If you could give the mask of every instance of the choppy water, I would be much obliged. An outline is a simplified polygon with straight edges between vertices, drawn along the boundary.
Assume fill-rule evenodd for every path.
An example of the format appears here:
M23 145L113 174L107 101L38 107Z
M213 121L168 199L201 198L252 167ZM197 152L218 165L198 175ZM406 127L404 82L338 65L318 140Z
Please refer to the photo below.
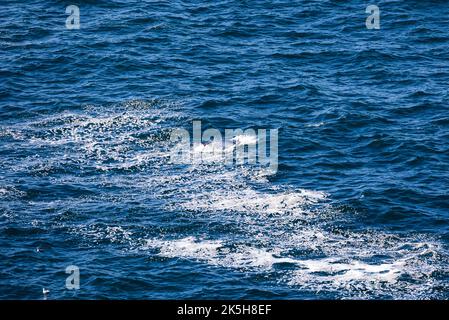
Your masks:
M1 1L0 10L0 299L42 299L42 288L50 289L48 299L85 298L305 298L448 298L449 184L449 6L446 1L376 1L381 10L381 30L366 30L365 1L90 1L69 2L65 1ZM202 119L204 126L216 128L279 128L279 171L270 177L255 166L175 165L168 163L170 129L190 127L193 119ZM81 30L65 30L65 7L77 3L81 12ZM81 290L70 291L65 288L66 266L78 265L81 275Z

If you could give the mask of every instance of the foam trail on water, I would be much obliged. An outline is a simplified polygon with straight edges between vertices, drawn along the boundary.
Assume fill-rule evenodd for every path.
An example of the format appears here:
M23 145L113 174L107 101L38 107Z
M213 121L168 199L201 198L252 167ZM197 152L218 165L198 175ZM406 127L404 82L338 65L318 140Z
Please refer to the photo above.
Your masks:
M34 209L48 214L30 216L26 223L71 233L81 244L94 248L108 243L123 249L143 249L146 254L186 259L220 268L229 268L268 275L275 284L297 290L332 292L335 296L345 298L362 297L439 297L437 289L446 287L435 275L447 273L448 257L447 249L437 240L429 236L415 234L406 236L382 231L358 230L346 230L334 221L355 219L343 215L329 204L330 194L270 182L270 173L267 169L248 164L232 166L215 163L176 165L170 163L170 129L178 127L188 127L192 120L181 113L178 105L157 101L132 101L117 106L101 107L90 106L79 110L39 116L24 122L11 123L3 128L0 138L9 141L0 164L5 171L45 180L57 189L71 187L72 196L48 200L44 197L26 204ZM35 191L28 192L10 180L0 186L0 198L17 201ZM249 144L256 142L249 136L237 136L236 143ZM16 215L5 213L4 218L17 219ZM92 214L108 213L93 220ZM200 148L213 148L215 144L211 143ZM14 152L20 152L22 157L16 157Z

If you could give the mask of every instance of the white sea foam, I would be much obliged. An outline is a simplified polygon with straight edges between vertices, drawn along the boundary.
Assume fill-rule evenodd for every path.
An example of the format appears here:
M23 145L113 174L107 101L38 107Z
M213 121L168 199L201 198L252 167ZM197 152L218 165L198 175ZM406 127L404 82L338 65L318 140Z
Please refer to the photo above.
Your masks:
M83 224L70 227L70 231L74 234L83 236L85 238L90 242L92 242L96 244L100 242L107 241L114 243L128 244L132 244L133 240L132 239L133 232L127 230L121 226L107 226L95 224Z
M319 123L315 123L307 124L306 127L320 127L326 124L323 122L317 122Z
M169 106L161 108L152 108L151 104L131 101L127 104L110 109L98 107L86 107L83 111L73 112L66 112L20 124L5 129L21 138L17 146L21 147L38 149L40 155L45 147L49 151L44 155L38 156L31 156L15 161L13 171L27 171L31 169L40 174L47 174L54 169L64 169L71 166L76 166L83 170L92 167L102 171L116 169L121 170L138 169L161 161L165 162L169 155L166 142L160 143L158 135L163 134L161 123L170 119L176 119L179 115L173 110L163 110Z
M6 128L4 127L0 127L0 138L10 138L14 140L19 141L23 139L23 136L21 132L15 129Z
M253 145L257 144L257 136L255 135L248 135L242 134L244 135L238 135L233 138L233 140L236 144L237 145Z
M16 188L12 186L7 186L3 187L0 187L0 198L18 198L22 197L26 195L26 192L21 191Z
M162 257L188 259L222 268L234 268L244 272L249 269L262 274L269 272L277 282L294 290L331 291L343 297L362 297L366 294L388 294L395 298L425 296L437 286L445 285L431 276L435 273L447 272L448 255L445 248L434 238L415 235L405 236L387 232L363 230L349 231L335 228L332 218L340 214L325 201L332 196L319 191L300 189L285 185L273 185L269 181L270 172L250 165L235 167L200 165L196 164L177 167L169 164L169 138L163 131L178 124L172 122L180 116L167 108L154 108L142 102L131 102L123 106L110 109L89 107L78 112L67 112L7 128L18 140L14 146L26 149L31 155L21 158L15 158L9 170L21 172L25 175L47 174L50 183L69 185L86 185L99 193L85 198L62 199L54 203L35 202L31 204L53 211L63 208L65 212L81 212L95 208L98 203L116 205L126 203L139 204L148 215L152 214L157 203L164 215L176 214L197 221L219 221L223 223L223 232L220 236L212 234L198 237L167 233L152 237L142 246L143 239L115 221L108 221L103 224L72 224L63 220L58 223L97 246L102 241L155 250ZM8 187L1 186L0 197L20 196ZM239 136L235 142L243 144L256 143L251 137ZM73 167L76 174L51 175L53 170L69 171ZM215 147L212 143L200 147L202 151ZM120 170L120 174L110 175L110 170ZM110 187L114 190L113 194L106 192ZM338 216L343 220L353 217ZM128 174L138 170L136 176Z
M223 240L199 240L194 237L188 237L177 240L170 240L164 241L156 239L148 240L144 248L155 248L159 249L159 255L172 258L186 258L200 261L204 261L210 264L227 267L240 268L271 268L275 263L294 262L292 259L275 257L273 252L269 252L262 249L249 247L245 246L225 247Z
M187 237L182 239L169 241L164 241L156 239L150 240L147 241L146 247L151 248L159 248L161 256L174 258L175 257L186 258L198 260L203 260L208 261L211 263L215 263L217 256L217 250L222 246L221 241L211 241L213 240L205 241L199 241L193 237Z
M244 189L228 190L219 190L206 193L194 198L190 201L181 205L183 208L191 210L208 210L212 211L217 210L228 210L248 213L271 214L286 214L284 213L301 214L304 212L304 206L308 204L314 203L325 198L327 194L306 190L299 190L291 192L282 192L274 193L260 192L248 187Z
M392 294L397 297L401 297L425 295L431 288L428 281L432 273L437 270L438 266L425 261L424 256L428 254L431 246L435 250L434 244L397 242L397 248L406 245L415 247L416 252L402 251L395 248L390 249L379 247L379 254L389 254L388 258L378 259L378 262L366 262L367 258L376 256L375 252L369 252L371 248L367 248L359 253L357 249L348 247L343 250L344 243L336 243L331 241L330 247L336 249L333 256L311 259L287 256L285 252L301 244L288 243L276 248L261 248L239 244L235 244L231 241L217 240L202 240L190 237L177 240L165 240L155 239L149 240L144 248L158 249L159 256L171 258L182 258L207 263L211 265L242 270L250 269L255 270L268 270L281 273L279 280L288 285L312 291L338 291L342 296L353 297L363 297L365 290L376 290L377 294ZM278 264L290 264L289 269L284 272L272 268ZM412 287L417 291L412 293L402 290ZM411 280L401 280L401 277L406 277ZM315 239L308 239L309 243Z
M307 260L303 260L298 263L302 269L295 271L289 283L294 285L309 286L313 285L322 287L327 284L330 288L346 287L348 284L356 282L363 282L365 285L380 282L388 282L392 283L396 282L398 277L402 274L405 269L405 261L402 259L389 263L373 264L364 263L360 261L352 260L348 262L340 262L343 258L330 258Z

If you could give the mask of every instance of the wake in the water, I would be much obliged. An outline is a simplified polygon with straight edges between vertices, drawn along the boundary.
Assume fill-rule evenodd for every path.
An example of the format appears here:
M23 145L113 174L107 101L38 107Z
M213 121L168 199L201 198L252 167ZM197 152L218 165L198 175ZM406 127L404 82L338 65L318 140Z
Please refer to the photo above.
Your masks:
M6 127L2 139L7 140L11 154L2 163L3 168L15 173L46 180L50 186L72 186L74 194L56 201L51 198L33 204L34 210L54 212L53 218L41 217L29 213L19 218L30 227L52 228L82 238L91 247L117 245L122 254L136 254L164 257L170 259L184 259L218 268L231 268L243 273L259 274L275 285L342 297L438 298L445 283L437 278L435 274L447 272L448 255L442 244L437 240L425 235L405 235L377 230L350 230L339 225L340 220L356 221L358 216L340 212L336 205L331 203L332 194L303 189L272 182L273 172L256 164L231 165L215 161L186 164L173 164L170 155L177 142L170 139L172 129L190 121L182 112L182 106L160 101L132 101L116 106L83 108L77 111L34 117L26 122L12 122ZM23 187L3 185L1 195L21 207L34 191ZM131 203L138 204L144 211L135 217L131 211L126 217L100 215L98 224L87 212L100 208L104 212L114 212ZM157 233L150 227L156 217L160 220ZM18 152L24 155L20 160L15 155ZM239 140L252 141L240 135ZM178 224L177 228L170 227L172 223ZM37 149L41 155L36 157Z

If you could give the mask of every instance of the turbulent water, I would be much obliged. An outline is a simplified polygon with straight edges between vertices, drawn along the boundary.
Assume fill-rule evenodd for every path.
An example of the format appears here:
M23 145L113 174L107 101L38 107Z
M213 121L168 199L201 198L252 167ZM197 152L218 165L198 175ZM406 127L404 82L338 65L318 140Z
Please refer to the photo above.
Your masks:
M380 30L366 29L366 1L127 1L1 1L0 13L0 299L208 298L283 299L449 299L449 194L449 4L445 1L375 1L380 8ZM279 130L279 169L274 175L254 165L173 165L169 160L172 128L191 128L193 120L201 120L204 126L223 130L227 128L266 128ZM66 7L72 3L80 7L80 30L66 30ZM66 289L66 266L80 267L80 290ZM43 296L43 287L51 291Z

